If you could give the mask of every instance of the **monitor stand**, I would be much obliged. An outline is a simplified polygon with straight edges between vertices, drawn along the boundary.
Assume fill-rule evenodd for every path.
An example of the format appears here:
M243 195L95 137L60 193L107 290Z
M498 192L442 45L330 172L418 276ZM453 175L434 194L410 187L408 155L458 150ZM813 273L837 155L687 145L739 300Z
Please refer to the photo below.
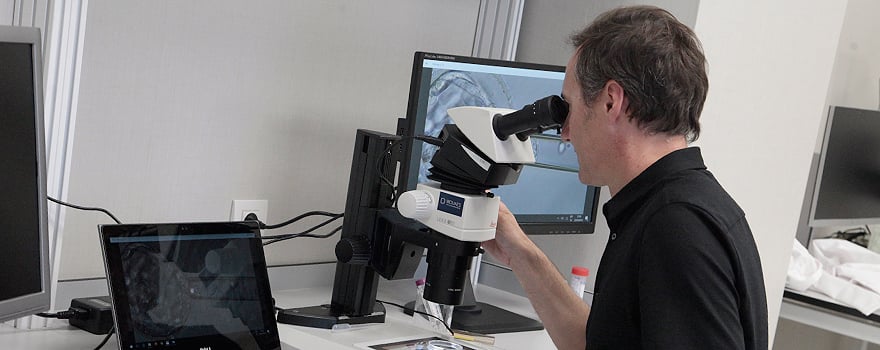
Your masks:
M484 334L506 333L539 330L545 329L541 322L486 303L476 301L472 285L468 277L465 284L462 304L454 307L451 328L459 330ZM410 309L405 312L411 315L414 308L415 302L409 302L406 306Z

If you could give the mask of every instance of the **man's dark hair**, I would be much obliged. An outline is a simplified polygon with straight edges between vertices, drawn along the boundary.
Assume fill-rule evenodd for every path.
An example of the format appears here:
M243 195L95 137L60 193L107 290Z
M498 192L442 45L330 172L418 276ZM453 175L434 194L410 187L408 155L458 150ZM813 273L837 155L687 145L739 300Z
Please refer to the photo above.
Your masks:
M621 85L629 101L628 111L641 127L650 132L685 135L689 141L697 140L700 130L699 119L708 89L708 81L705 68L706 62L700 42L692 30L680 22L668 11L653 6L635 6L614 9L601 15L585 29L572 35L571 42L577 50L576 77L582 89L584 101L591 105L609 80L613 80Z

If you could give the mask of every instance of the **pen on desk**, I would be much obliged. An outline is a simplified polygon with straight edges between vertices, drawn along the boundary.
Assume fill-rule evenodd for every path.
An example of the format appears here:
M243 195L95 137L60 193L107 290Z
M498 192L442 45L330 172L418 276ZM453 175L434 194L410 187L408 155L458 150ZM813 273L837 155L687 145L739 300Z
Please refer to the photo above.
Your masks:
M453 334L453 338L461 340L476 342L485 344L494 345L495 341L494 336L489 335L470 332L459 330L454 330Z
M331 332L335 333L336 332L342 332L354 330L370 326L370 324L355 324L341 323L339 324L334 324L331 328Z

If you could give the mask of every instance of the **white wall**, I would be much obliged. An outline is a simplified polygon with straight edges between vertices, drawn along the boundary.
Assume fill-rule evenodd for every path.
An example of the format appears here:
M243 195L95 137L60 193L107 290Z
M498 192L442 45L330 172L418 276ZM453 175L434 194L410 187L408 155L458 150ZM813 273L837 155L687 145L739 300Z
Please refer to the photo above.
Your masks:
M767 288L771 338L775 330L790 251L796 228L812 153L821 118L824 114L826 95L846 5L846 1L808 2L791 0L770 2L749 0L736 2L720 1L702 2L697 16L696 33L702 40L709 64L710 89L702 119L704 131L698 143L703 148L707 164L746 212L761 254Z
M15 7L15 3L14 0L0 0L0 25L12 25L13 21L13 15Z
M310 210L343 211L355 129L366 128L394 132L396 119L405 113L414 50L425 50L466 55L471 52L479 4L477 0L446 1L441 4L430 0L324 1L136 1L89 1L68 200L79 204L107 207L125 222L153 222L227 220L232 199L269 199L270 224ZM68 210L64 228L61 279L71 279L104 276L96 226L110 221L101 214ZM299 239L266 247L270 265L336 260L332 251L336 240ZM312 222L269 233L296 232Z
M877 36L880 31L880 21L877 17L880 12L880 2L872 0L849 0L847 9L838 47L830 86L828 90L828 104L849 107L875 110L880 109L880 41Z
M43 42L45 45L46 37L47 10L49 6L49 0L0 0L0 25L10 25L32 27L36 27L42 29Z

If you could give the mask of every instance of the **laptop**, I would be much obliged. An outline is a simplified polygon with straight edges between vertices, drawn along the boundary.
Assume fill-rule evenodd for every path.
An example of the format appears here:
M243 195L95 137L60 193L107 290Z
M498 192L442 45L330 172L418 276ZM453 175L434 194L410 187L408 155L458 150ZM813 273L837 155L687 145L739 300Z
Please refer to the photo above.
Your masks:
M259 228L257 222L217 222L213 223L172 223L105 225L99 226L119 348L125 349L282 349L275 319L275 315Z

